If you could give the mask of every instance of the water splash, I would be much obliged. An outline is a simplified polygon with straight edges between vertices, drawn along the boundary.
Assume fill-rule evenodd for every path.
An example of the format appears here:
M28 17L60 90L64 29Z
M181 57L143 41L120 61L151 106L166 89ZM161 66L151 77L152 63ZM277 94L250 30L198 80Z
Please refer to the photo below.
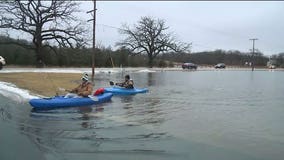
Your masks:
M15 85L11 83L4 82L0 82L0 94L8 98L12 99L17 102L21 102L20 103L28 101L30 99L35 98L39 98L39 96L33 95L27 90L21 89L19 88Z

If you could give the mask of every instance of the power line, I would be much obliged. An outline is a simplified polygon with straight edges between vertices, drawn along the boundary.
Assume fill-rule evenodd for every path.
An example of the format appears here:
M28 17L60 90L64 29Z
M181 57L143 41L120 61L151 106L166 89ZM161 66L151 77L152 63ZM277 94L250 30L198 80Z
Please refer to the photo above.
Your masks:
M217 49L217 48L209 46L206 44L207 45L197 42L199 43L192 42L192 45L199 46L210 49L210 50L214 50ZM114 29L119 30L123 30L121 31L126 30L119 27L114 26L100 23L97 23L97 25L105 27ZM236 37L235 36L228 34L224 32L218 32L214 30L210 29L208 30L210 30L220 34L232 37ZM244 38L244 36L240 36L237 38Z
M118 27L105 24L100 24L102 23L98 24L100 23L96 24L102 26L109 28L120 30L126 30ZM214 50L215 48L202 44L193 42L192 41L193 45L195 45L207 48Z
M120 30L126 30L118 27L117 27L109 25L103 24L98 24L96 25L105 26L106 27L115 29Z

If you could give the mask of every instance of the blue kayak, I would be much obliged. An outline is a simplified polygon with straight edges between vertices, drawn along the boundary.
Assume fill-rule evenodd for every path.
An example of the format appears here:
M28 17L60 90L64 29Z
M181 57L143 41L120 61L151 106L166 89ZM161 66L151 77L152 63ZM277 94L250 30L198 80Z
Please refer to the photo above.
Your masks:
M111 93L103 93L103 94L96 96L85 97L71 98L64 98L64 96L57 96L50 98L31 99L29 102L31 106L36 109L43 109L62 108L66 107L85 106L99 104L105 102L110 101L113 94Z
M104 88L104 92L107 93L112 93L116 95L130 95L140 93L144 93L148 92L148 89L146 88L139 88L129 89L122 87L114 86L116 87L112 87Z

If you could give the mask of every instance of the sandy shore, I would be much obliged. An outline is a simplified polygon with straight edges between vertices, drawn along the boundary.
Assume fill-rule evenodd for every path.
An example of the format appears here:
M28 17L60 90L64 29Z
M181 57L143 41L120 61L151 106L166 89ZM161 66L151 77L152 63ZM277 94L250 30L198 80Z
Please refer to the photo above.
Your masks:
M0 81L12 83L19 87L20 88L28 90L32 93L41 95L46 96L53 96L57 93L63 93L65 92L59 89L60 88L71 89L77 86L80 82L81 74L73 73L32 73L28 72L26 73L1 73L0 80Z

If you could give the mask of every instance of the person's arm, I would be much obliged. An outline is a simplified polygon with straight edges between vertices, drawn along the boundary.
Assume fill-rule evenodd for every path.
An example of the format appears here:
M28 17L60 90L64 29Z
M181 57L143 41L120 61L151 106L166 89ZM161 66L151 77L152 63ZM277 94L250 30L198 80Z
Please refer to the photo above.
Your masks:
M124 83L115 83L115 85L122 87L123 87Z
M88 97L88 95L91 95L93 88L92 84L90 83L89 83L86 88L86 90L78 94L79 96Z
M70 91L70 93L77 93L80 86L81 85L78 86Z

